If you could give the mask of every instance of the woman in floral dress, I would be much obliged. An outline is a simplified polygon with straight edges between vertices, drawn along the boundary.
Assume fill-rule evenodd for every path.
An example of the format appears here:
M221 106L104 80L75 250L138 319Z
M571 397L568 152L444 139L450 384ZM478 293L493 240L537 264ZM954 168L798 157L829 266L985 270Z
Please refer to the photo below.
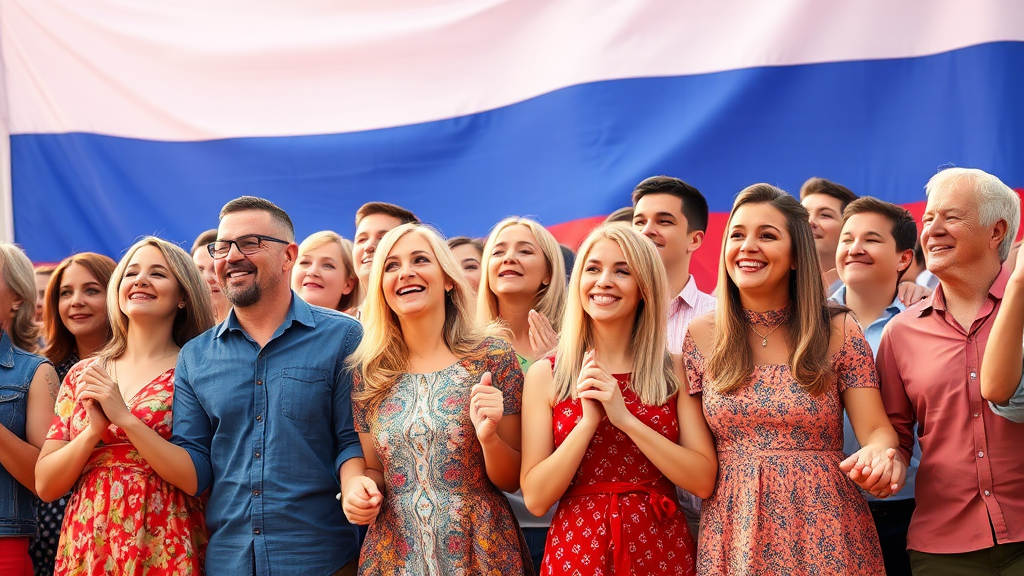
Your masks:
M524 448L522 486L527 507L540 513L558 501L540 571L541 575L610 574L689 575L695 572L695 544L682 511L676 507L675 485L705 498L714 489L717 466L714 446L698 400L679 392L683 374L681 359L666 354L667 279L654 245L622 224L600 226L586 238L575 263L557 356L539 361L528 372L524 403Z
M72 367L58 396L56 414L36 467L37 489L42 500L54 500L75 487L66 512L57 555L55 573L68 576L114 574L141 576L201 574L206 532L200 501L173 487L176 473L158 455L170 445L174 383L174 367L180 346L214 324L209 295L188 254L176 246L156 238L147 238L133 245L114 271L108 291L107 303L113 335L110 343L93 357Z
M353 358L353 411L366 462L366 474L353 477L343 488L343 509L351 522L370 525L360 556L359 574L445 576L489 574L515 575L534 574L526 546L508 503L499 490L518 490L520 459L519 452L522 376L513 350L506 343L475 328L469 310L471 299L467 280L451 252L435 232L418 224L405 224L387 233L382 240L372 264L367 300L363 309L364 337Z
M897 440L881 402L870 349L855 321L839 308L830 308L826 301L807 212L793 197L768 184L757 184L742 191L734 204L723 244L716 313L692 321L683 348L689 392L702 398L705 414L716 440L720 469L716 493L703 504L698 559L698 575L876 575L885 573L877 536L866 502L857 491L857 485L882 498L903 486L904 467L896 452ZM863 449L843 460L843 412L844 404Z

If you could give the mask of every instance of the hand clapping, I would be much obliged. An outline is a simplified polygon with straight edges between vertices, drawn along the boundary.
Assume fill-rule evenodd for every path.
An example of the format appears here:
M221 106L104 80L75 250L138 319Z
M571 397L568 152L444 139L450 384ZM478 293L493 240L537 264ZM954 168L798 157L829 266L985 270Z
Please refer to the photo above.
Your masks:
M577 390L579 398L584 401L589 400L599 402L602 410L612 424L620 429L625 420L632 416L626 407L617 381L598 359L596 351L592 350L585 355L583 364L577 382ZM584 418L587 410L584 405Z
M556 349L558 345L558 335L555 331L546 317L535 310L530 310L528 315L529 331L529 337L535 360L545 357Z

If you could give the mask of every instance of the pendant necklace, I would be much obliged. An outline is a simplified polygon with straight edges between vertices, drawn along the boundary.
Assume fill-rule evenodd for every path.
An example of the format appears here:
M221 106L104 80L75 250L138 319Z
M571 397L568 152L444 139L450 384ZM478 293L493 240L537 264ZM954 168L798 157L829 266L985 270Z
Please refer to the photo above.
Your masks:
M766 347L768 343L767 338L775 331L786 322L780 322L780 323L770 330L770 331L763 335L758 332L753 326L753 324L748 324L751 330L758 336L762 338L761 343L762 347Z

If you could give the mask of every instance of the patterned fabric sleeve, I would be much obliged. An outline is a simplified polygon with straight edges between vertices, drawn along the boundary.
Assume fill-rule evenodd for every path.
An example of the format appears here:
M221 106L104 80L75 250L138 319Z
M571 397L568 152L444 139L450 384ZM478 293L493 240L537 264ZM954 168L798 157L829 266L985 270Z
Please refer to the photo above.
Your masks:
M853 319L847 315L844 319L844 342L833 361L833 367L836 373L838 390L841 395L848 388L879 388L873 354L869 344L865 338L860 327Z
M82 372L93 360L88 359L78 363L68 371L59 390L54 409L55 414L46 438L47 440L72 441L71 432L72 428L71 423L76 406L77 386L78 380Z
M502 340L495 338L488 338L485 343L487 356L486 361L486 369L492 373L492 385L502 391L504 404L504 415L515 415L521 412L524 377L514 350Z
M362 379L361 370L358 366L352 369L352 400L351 404L353 416L353 422L354 428L357 433L365 433L370 431L369 427L366 402L355 399L364 391L364 383Z
M688 383L688 388L687 392L691 395L699 394L703 392L704 378L704 374L706 370L705 361L704 357L698 349L688 330L684 339L682 350L682 358Z

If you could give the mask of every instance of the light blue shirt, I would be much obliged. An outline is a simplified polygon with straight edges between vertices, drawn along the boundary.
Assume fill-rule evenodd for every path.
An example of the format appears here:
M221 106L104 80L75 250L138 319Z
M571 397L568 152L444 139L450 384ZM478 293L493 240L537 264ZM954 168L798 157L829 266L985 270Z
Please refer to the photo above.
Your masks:
M1007 405L999 405L989 402L991 410L996 414L1017 423L1024 423L1024 374L1022 374L1022 378L1014 394L1009 400Z
M877 355L883 330L889 321L898 314L906 309L904 305L897 297L883 312L879 318L866 327L862 326L862 331L872 350L873 355ZM888 501L902 500L913 498L916 476L921 457L921 450L916 435L916 425L915 428L915 437L912 455L908 468L904 487L898 493L884 499ZM844 411L844 452L848 455L855 453L860 447L849 418ZM845 306L847 288L843 286L834 293L830 300ZM877 501L878 499L864 492L866 498L871 501Z

